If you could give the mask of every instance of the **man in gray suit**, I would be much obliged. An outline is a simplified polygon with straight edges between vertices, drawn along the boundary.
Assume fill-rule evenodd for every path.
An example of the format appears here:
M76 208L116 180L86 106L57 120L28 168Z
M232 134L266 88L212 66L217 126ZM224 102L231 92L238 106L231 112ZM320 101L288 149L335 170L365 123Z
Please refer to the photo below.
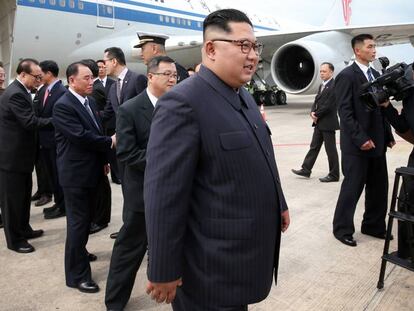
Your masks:
M118 110L116 134L118 143L117 156L124 166L124 175L123 192L124 196L123 225L114 244L107 283L105 301L108 310L123 310L129 299L132 291L137 271L147 250L147 239L145 222L143 192L144 176L146 161L146 149L148 141L153 111L157 101L161 96L177 83L177 71L173 60L166 56L155 56L148 64L147 70L148 86L142 93L124 103Z
M247 310L247 305L263 300L270 291L273 274L277 275L281 231L285 231L289 224L289 214L282 190L274 156L270 132L251 96L242 86L251 79L255 71L263 45L256 41L252 24L245 14L232 8L211 13L204 21L203 65L199 73L177 85L160 99L155 108L147 151L147 162L144 185L144 196L149 256L147 293L158 302L173 302L173 310Z

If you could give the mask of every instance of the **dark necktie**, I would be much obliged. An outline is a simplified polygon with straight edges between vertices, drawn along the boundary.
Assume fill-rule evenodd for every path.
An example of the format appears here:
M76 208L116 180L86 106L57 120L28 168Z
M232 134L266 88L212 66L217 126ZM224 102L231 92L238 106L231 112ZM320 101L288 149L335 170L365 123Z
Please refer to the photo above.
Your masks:
M122 79L118 78L116 84L116 94L118 101L119 106L121 103L121 80Z
M88 99L86 97L84 104L84 106L88 112L94 123L99 130L99 127L94 116L92 111L89 105Z
M104 80L100 80L100 81L105 88L105 85Z
M372 73L372 69L369 67L367 71L368 81L370 82L374 81L374 77Z

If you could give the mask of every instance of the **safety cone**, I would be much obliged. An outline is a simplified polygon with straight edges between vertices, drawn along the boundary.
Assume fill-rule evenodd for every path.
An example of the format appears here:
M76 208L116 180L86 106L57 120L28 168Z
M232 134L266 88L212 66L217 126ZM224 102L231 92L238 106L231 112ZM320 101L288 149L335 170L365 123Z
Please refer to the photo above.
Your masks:
M266 122L267 121L265 111L263 103L260 107L260 112L264 121Z

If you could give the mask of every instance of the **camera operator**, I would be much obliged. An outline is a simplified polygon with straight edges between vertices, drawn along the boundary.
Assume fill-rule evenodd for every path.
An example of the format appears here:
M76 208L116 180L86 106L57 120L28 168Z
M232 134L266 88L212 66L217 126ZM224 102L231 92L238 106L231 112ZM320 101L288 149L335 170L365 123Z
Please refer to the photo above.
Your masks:
M395 107L388 101L380 105L384 107L383 111L390 123L394 128L404 139L409 140L413 137L412 134L414 131L414 89L402 100L403 108L400 115ZM405 183L405 187L401 189L399 197L400 197L398 208L400 211L408 208L410 214L414 215L414 209L412 204L414 203L414 178L403 177L403 183ZM402 258L409 258L409 242L408 240L410 237L409 233L411 225L411 234L414 230L414 225L406 222L398 221L398 256ZM409 157L407 167L414 167L414 147ZM407 206L403 206L403 202L407 199L411 203ZM413 142L412 138L411 140L411 144Z

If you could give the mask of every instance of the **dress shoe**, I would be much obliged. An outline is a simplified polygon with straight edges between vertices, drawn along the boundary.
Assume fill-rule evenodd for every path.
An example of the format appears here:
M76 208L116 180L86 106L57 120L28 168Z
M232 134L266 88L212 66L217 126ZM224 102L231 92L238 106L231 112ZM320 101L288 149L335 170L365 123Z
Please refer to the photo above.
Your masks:
M52 201L52 197L45 195L43 195L35 204L35 206L42 206Z
M35 251L35 249L32 245L27 242L25 242L11 249L19 253L30 253Z
M348 246L355 247L357 246L357 242L354 240L352 236L344 236L342 237L336 237L339 241Z
M45 232L41 229L37 230L33 230L31 233L25 234L24 238L25 237L27 239L35 239L41 237L44 233Z
M55 219L61 217L66 216L66 214L64 210L63 212L60 208L56 208L56 209L50 212L45 213L44 216L45 219Z
M108 227L108 224L99 225L95 223L91 223L90 228L89 234L93 234L98 232L102 230L107 227Z
M328 175L322 178L319 178L320 182L338 182L339 180L339 178L336 178L330 175Z
M301 176L309 178L311 174L312 173L303 169L299 169L299 170L292 169L291 171L295 174Z
M80 292L87 293L96 293L99 291L99 287L95 282L91 280L92 281L88 281L79 283L77 287Z
M367 235L380 239L385 240L386 238L386 233L380 233L382 234L374 233L370 233L363 230L361 230L361 233L365 235ZM390 240L393 240L394 238L392 234L391 233Z
M37 191L31 198L31 201L36 201L40 199L41 198L41 194Z
M116 184L121 185L121 180L119 179L112 179L112 182Z
M55 203L54 205L53 205L50 207L44 208L43 211L44 214L49 213L59 208L58 207Z
M1 215L0 213L0 228L3 228L4 227Z
M93 262L97 260L97 256L95 254L89 253L88 254L88 258L89 262Z
M116 233L111 233L110 236L111 239L116 239L118 235L119 232L114 232Z

